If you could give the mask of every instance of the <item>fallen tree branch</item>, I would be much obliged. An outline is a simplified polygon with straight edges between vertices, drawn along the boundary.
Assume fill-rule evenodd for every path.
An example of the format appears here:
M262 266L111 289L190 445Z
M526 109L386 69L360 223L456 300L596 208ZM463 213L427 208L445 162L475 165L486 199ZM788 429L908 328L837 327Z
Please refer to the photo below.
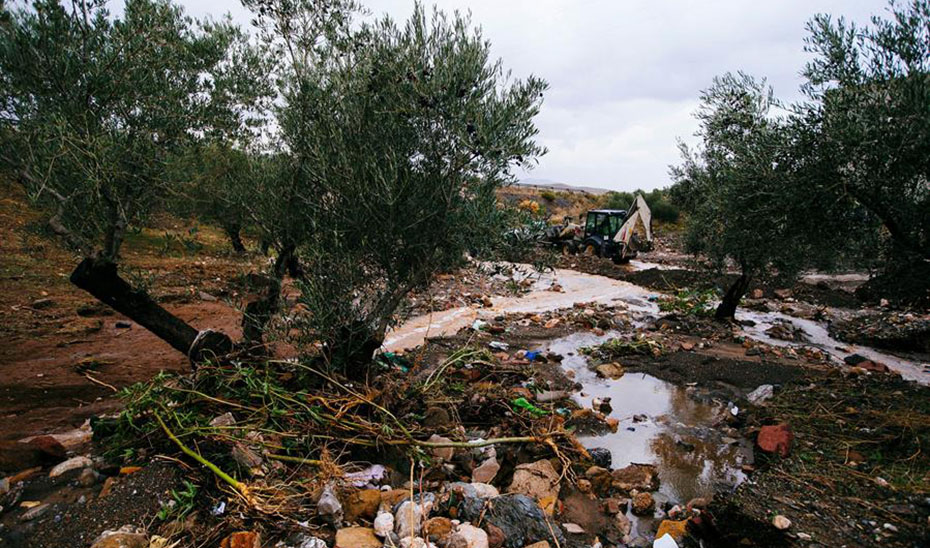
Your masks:
M254 506L254 498L250 492L249 487L245 484L240 482L223 471L221 469L198 453L181 442L169 428L158 413L154 412L154 416L164 432L179 448L183 452L211 471L220 479L235 489L249 504Z

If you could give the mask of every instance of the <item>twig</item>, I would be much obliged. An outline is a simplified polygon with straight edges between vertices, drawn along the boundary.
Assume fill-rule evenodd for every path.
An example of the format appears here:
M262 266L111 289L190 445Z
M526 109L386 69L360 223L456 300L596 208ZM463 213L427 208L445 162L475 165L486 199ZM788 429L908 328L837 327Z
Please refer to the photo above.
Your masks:
M115 393L120 391L114 386L95 378L88 373L85 372L84 375L87 379L97 384L105 387L111 389Z

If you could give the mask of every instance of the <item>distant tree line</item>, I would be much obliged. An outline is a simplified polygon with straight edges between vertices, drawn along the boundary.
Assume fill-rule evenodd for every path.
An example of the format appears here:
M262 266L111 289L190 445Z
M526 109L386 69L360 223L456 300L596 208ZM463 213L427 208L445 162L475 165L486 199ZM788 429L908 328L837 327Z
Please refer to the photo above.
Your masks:
M652 213L652 219L667 223L677 223L680 215L680 208L672 202L667 189L655 189L651 191L638 190L631 192L623 192L611 191L606 193L603 198L603 207L609 209L629 209L633 203L636 195L641 193Z
M668 194L686 214L687 243L692 251L704 254L721 269L734 264L742 274L726 294L716 313L719 318L731 318L753 277L778 277L789 279L805 268L879 267L912 302L930 303L930 1L914 0L905 5L890 4L888 18L874 17L869 26L860 28L842 19L820 14L808 23L807 49L815 58L803 70L805 100L795 105L779 102L765 81L742 73L719 76L701 96L699 143L693 150L681 144L682 163L672 168L673 185Z

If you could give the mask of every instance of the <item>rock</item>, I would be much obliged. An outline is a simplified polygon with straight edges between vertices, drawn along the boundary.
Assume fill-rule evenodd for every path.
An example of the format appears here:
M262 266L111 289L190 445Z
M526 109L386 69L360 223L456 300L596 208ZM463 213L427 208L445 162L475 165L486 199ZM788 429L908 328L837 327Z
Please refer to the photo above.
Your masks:
M562 526L565 531L570 534L582 534L585 532L584 528L577 524L573 523L563 523Z
M632 522L625 514L621 512L616 514L615 519L616 526L618 530L625 536L630 534L632 530Z
M869 359L859 354L852 354L845 357L844 360L845 363L852 366L856 366L862 362L868 361Z
M709 506L710 502L707 498L699 497L691 499L687 502L686 507L687 514L691 514L695 510L703 510Z
M55 303L52 299L48 298L39 298L41 299L34 300L31 305L31 308L38 310L41 310L49 308L55 305Z
M463 498L493 498L499 496L499 492L494 486L484 483L475 482L471 483L456 482L448 485L449 490L458 494Z
M686 341L680 343L680 348L684 351L689 351L693 350L695 345L691 342Z
M882 363L868 360L857 363L857 367L861 368L867 371L881 373L886 373L890 372L890 368L886 365Z
M755 405L760 405L774 396L774 387L768 383L764 385L761 385L747 395L746 397L749 402Z
M450 519L445 517L433 517L426 521L424 525L424 530L429 539L435 542L444 537L452 532L453 525Z
M433 457L440 461L451 461L454 455L454 447L435 447L430 450ZM431 443L452 443L451 439L433 434L427 441Z
M39 518L45 514L52 506L48 504L39 504L31 508L24 513L20 518L21 521L30 521Z
M773 526L780 530L786 530L791 527L792 523L788 518L782 515L776 515L772 521Z
M550 548L549 542L545 541L539 541L525 547L526 548Z
M224 539L220 544L220 548L261 548L261 537L259 533L250 531L234 532Z
M198 292L198 296L202 301L209 302L216 302L218 299L214 296L211 294L204 291L200 291Z
M508 494L495 498L492 504L485 504L485 499L475 498L466 498L460 506L460 519L476 522L480 517L483 525L490 524L502 530L505 539L503 548L523 548L527 545L552 538L553 532L560 546L565 546L565 540L559 527L551 527L543 511L533 499L527 496L518 494Z
M763 426L760 430L757 437L757 444L762 451L769 453L777 454L783 458L789 455L791 446L793 439L793 434L788 425L783 423L778 425L771 425Z
M149 541L144 530L130 525L125 525L119 529L105 531L92 543L91 548L149 548ZM222 548L232 548L232 546L220 544ZM243 545L247 548L252 548L252 545ZM234 547L239 548L239 544Z
M331 485L327 485L323 490L317 502L317 510L319 515L326 521L332 524L337 525L343 521L343 508Z
M687 520L674 521L672 520L663 520L660 524L656 534L656 538L660 538L667 534L671 536L676 542L681 542L687 534Z
M595 371L597 375L603 378L612 379L616 380L623 376L625 371L621 365L617 363L604 363L606 364L601 364L595 367Z
M358 521L359 519L370 520L374 519L381 501L381 492L376 489L366 489L351 493L347 498L343 508L345 521L352 523Z
M447 545L450 548L489 548L488 534L485 531L468 523L460 524L452 535Z
M678 544L670 534L666 534L656 539L653 544L653 548L678 548Z
M375 533L378 537L385 538L389 536L394 530L394 515L389 512L379 512L373 523Z
M382 548L382 542L378 540L373 529L366 527L348 527L337 530L335 538L335 548Z
M115 485L119 481L117 477L112 476L106 478L100 492L99 497L102 498L106 497L112 490Z
M299 535L295 541L296 543L295 548L327 548L326 542L320 538L308 535Z
M605 468L598 466L591 466L585 473L585 478L591 482L592 488L596 493L605 493L610 489L612 481L611 473Z
M97 481L98 475L96 471L91 468L85 468L81 473L78 479L79 484L85 487L90 487L94 485Z
M212 419L209 424L214 427L223 427L232 426L236 424L236 420L234 416L231 412L228 412L217 416Z
M758 288L755 288L751 293L751 297L754 299L759 299L763 298L764 294L763 290Z
M611 398L608 397L600 398L595 397L592 401L592 408L596 411L603 413L608 414L612 411L612 407L610 403Z
M558 495L559 487L559 475L548 460L542 460L531 463L518 465L514 472L513 479L508 492L526 495L538 499Z
M83 456L77 456L60 463L51 469L48 477L57 477L69 471L82 468L92 467L93 463L90 458Z
M500 528L492 524L485 524L485 529L487 533L488 537L489 548L501 548L506 540L504 533Z
M653 491L659 488L659 479L657 470L654 465L646 464L637 464L635 463L623 468L615 470L611 473L613 487L624 492L628 493L634 490L641 491Z
M587 449L590 456L595 465L607 469L611 468L612 460L612 455L609 449L605 448L597 447L595 448Z
M407 537L399 540L400 548L438 548L433 544L425 541L420 537ZM391 545L386 543L388 548L392 547ZM446 548L450 548L448 545Z
M448 425L451 421L450 415L444 408L436 406L431 406L426 409L424 416L423 425L430 427L440 427Z
M635 494L632 498L632 511L634 515L647 515L652 513L655 506L655 502L651 494L647 492L642 492Z
M401 503L394 515L395 525L395 531L401 538L419 535L423 521L429 514L432 508L433 504L432 500L426 500L421 504L408 500Z
M240 467L251 475L260 475L263 461L261 456L243 443L236 442L232 447L231 452L232 458Z
M472 471L472 482L488 484L492 481L500 469L500 466L495 458L493 457L487 459Z

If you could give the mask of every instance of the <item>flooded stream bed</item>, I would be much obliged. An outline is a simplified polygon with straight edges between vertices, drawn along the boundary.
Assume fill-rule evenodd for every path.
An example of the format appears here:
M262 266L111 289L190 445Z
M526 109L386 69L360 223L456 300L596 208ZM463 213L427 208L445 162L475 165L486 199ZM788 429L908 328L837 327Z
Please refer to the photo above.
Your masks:
M726 402L714 400L697 392L694 388L672 384L643 373L627 373L617 380L599 378L588 366L587 358L578 350L583 347L600 344L611 337L610 333L600 336L589 333L577 333L541 344L539 349L563 355L562 368L583 387L573 398L580 405L589 409L594 399L610 398L610 417L619 420L617 432L578 438L586 448L602 447L610 450L613 468L621 468L633 463L653 464L657 467L660 480L659 493L673 503L684 503L696 497L711 497L714 492L735 488L745 477L741 467L752 462L752 446L748 441L740 439L725 422L730 411Z

